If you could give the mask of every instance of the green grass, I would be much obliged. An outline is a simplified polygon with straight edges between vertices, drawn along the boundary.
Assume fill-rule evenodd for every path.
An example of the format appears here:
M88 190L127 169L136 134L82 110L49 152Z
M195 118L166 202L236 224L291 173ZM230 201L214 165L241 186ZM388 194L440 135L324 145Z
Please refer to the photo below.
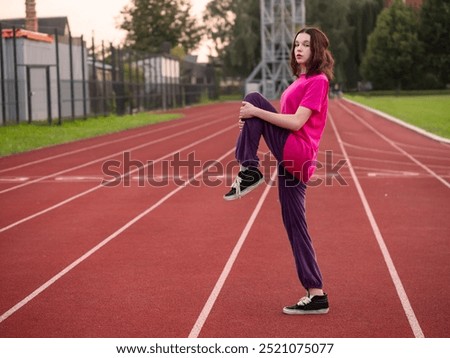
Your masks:
M4 156L27 151L38 148L77 140L120 131L132 128L140 127L154 123L180 118L181 114L138 113L134 115L102 117L64 121L62 125L48 125L47 122L36 122L31 124L23 123L15 125L0 126L0 156Z
M367 96L346 94L346 97L357 102L391 115L408 123L421 128L429 132L446 138L450 138L450 94L432 95L382 96Z
M220 95L218 99L209 99L207 95L208 94L203 94L201 98L201 101L197 104L192 105L195 106L205 105L209 104L218 103L230 101L241 101L243 98L243 94L236 94Z

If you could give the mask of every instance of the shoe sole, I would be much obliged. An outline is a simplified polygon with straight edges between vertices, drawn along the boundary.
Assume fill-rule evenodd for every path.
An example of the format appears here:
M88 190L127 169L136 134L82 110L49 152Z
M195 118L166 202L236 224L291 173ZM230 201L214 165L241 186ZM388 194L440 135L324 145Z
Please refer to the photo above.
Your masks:
M246 195L255 189L261 184L264 182L264 178L261 178L260 180L253 185L247 188L246 190L242 191L241 190L240 196L235 195L233 196L228 196L228 197L224 195L224 200L229 201L239 199Z
M322 314L326 314L329 312L329 308L316 310L293 310L287 309L286 307L284 308L283 309L283 313L289 315L311 315L316 314L314 315Z

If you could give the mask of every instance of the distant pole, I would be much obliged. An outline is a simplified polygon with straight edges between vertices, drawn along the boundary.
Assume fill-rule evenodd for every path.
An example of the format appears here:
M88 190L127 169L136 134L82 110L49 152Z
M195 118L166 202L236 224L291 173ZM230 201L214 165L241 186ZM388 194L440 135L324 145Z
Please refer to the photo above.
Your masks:
M57 86L57 93L58 115L58 120L57 124L61 126L62 120L62 114L61 93L61 85L60 70L60 66L59 45L59 39L57 30L56 27L54 31L55 37L55 44L56 60L56 64Z
M103 111L103 115L106 116L107 116L107 106L106 87L106 68L105 53L105 49L104 42L102 39L102 83Z
M0 67L1 83L0 81L1 87L1 91L2 113L2 122L4 126L6 123L6 105L5 100L6 96L5 95L5 74L4 63L3 46L2 25L0 22Z
M19 102L19 98L18 79L18 75L17 66L18 68L17 59L17 48L16 33L16 29L13 25L13 51L14 71L14 83L15 95L16 123L18 124L20 120L19 113L19 107L20 109Z
M74 84L73 63L73 49L72 36L70 32L69 33L69 53L70 73L70 85L71 105L71 116L73 120L75 117L75 107Z
M51 126L52 122L52 108L51 89L51 85L50 70L50 66L46 66L46 81L47 101L47 106L48 122Z
M92 55L92 61L93 61L92 65L93 69L92 69L94 85L93 83L93 87L94 91L93 96L91 94L91 98L93 98L94 108L94 113L95 117L97 117L98 103L97 78L96 63L95 44L95 40L93 36L92 37L92 45L91 49Z
M83 118L87 120L87 108L86 87L85 58L85 51L83 35L81 37L81 53L82 73L82 86L83 106Z
M131 51L129 48L128 53L128 59L129 77L128 75L129 81L129 114L132 114L133 112L133 103L132 103L134 99L132 83L133 78L132 77L132 66Z
M30 66L26 66L26 80L27 94L26 99L27 97L28 113L28 123L31 124L32 122L32 100L31 81L31 73Z

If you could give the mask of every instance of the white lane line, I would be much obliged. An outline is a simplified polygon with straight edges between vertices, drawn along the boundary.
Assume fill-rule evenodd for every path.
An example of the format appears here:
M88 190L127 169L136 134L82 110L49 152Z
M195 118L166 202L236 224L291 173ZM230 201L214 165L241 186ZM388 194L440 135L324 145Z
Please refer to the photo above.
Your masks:
M270 182L266 187L255 208L232 252L224 268L211 293L208 299L198 317L188 337L189 338L197 338L213 307L227 278L242 247L256 219L274 181L277 171L275 171L272 175Z
M419 173L415 172L400 172L402 171L396 172L392 172L381 171L377 172L368 172L367 175L369 177L394 177L394 178L398 177L402 178L413 177L419 177Z
M107 140L101 143L66 152L51 156L35 160L28 162L12 167L0 169L0 173L6 172L18 169L56 159L70 155L77 154L81 152L91 150L105 146L118 143L124 141L148 135L183 125L184 124L191 124L203 120L209 116L204 114L204 116L200 116L194 119L187 119L187 117L184 117L172 120L177 122L169 124L162 127L156 128L150 128L149 130L135 134L119 138L114 140L108 141ZM104 135L112 135L118 133L110 133ZM165 122L154 123L156 124L160 124ZM63 143L59 145L69 144L67 143ZM139 129L138 127L131 129ZM88 139L93 139L91 138L85 138Z
M191 177L189 181L173 190L147 209L138 215L126 224L105 239L69 265L38 288L0 316L0 323L5 320L32 300L77 266L118 236L144 217L156 209L173 196L206 172L211 167L215 165L215 163L213 163L192 177ZM220 162L223 160L234 152L235 148L233 148L216 160ZM237 126L233 125L233 129Z
M350 147L358 149L364 151L379 153L381 153L391 155L397 155L401 157L402 153L398 153L395 151L380 150L378 149L362 146L352 144L348 142L344 142L344 144L348 147ZM427 159L432 159L447 162L445 161L450 161L450 157L449 157L443 154L448 154L449 151L447 149L446 151L442 150L440 155L417 154L415 154L415 157ZM406 146L393 141L392 142L398 145Z
M382 235L360 183L352 165L351 161L347 153L344 145L331 114L329 114L329 118L336 136L338 142L347 162L347 166L350 172L363 205L365 211L368 218L384 259L400 300L405 313L413 333L416 338L423 338L424 334L417 319L396 269Z
M106 186L110 183L118 182L125 177L145 168L150 165L153 165L175 154L197 145L212 138L220 135L232 129L235 129L236 125L234 124L224 129L219 131L218 131L211 135L205 137L199 140L172 152L152 162L148 163L142 167L133 170L121 175L121 176L105 182L78 194L75 195L56 204L29 216L26 217L0 229L0 233L1 233L26 222L37 217L47 213L53 210L63 206L75 200L99 189Z
M4 178L0 178L0 182L10 183L25 182L31 179L28 177L2 177Z
M422 163L403 149L396 144L395 142L388 138L366 122L365 120L358 115L340 103L339 102L339 106L343 109L376 134L392 146L419 166L430 174L435 178L442 183L448 188L450 189L450 183L448 182L442 177L433 171L428 167Z
M60 176L55 178L54 177L54 181L61 182L100 182L104 180L104 176Z
M168 136L162 137L156 140L151 141L134 147L125 149L115 153L87 162L83 164L72 167L61 171L37 178L26 182L0 191L0 194L2 194L42 181L74 171L99 162L104 161L111 158L122 154L125 152L130 152L136 150L158 143L162 142L175 137L180 136L185 134L210 125L215 124L219 122L224 120L223 117L222 119L201 124L201 125L182 131L176 132Z

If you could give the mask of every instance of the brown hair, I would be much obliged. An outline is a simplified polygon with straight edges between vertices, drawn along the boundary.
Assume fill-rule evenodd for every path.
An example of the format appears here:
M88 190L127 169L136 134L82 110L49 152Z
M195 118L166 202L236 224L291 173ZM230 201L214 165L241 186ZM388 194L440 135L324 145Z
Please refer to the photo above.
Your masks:
M306 27L298 31L296 35L295 35L291 50L291 60L290 64L294 76L299 77L300 75L300 67L296 60L294 51L295 47L295 40L300 33L306 33L310 35L311 39L310 43L311 49L311 56L306 66L307 70L306 77L322 73L324 73L330 81L334 78L333 70L334 60L332 54L328 49L329 45L329 41L326 35L320 30L314 27Z

